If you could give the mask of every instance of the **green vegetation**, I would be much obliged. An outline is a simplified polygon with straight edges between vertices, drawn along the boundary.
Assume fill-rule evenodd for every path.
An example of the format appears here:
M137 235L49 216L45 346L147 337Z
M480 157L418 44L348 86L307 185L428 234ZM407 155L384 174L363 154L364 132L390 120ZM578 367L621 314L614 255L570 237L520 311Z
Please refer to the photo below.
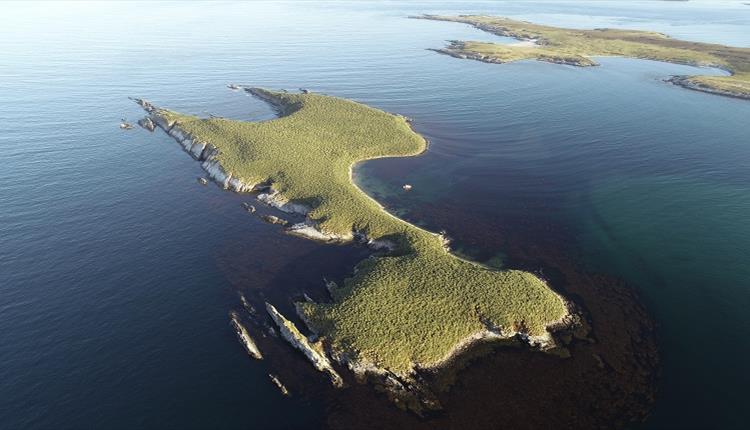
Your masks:
M398 245L398 250L386 255L376 255L363 261L357 266L355 275L339 287L332 288L332 303L300 303L299 307L313 329L337 351L357 362L376 365L406 376L415 366L430 367L439 365L464 340L489 328L509 334L520 332L543 339L547 336L546 327L561 320L567 313L565 301L534 274L513 270L498 271L454 256L445 249L441 237L393 217L352 183L349 170L357 162L378 157L417 155L426 149L426 141L411 129L406 119L347 100L315 94L295 94L254 89L254 93L268 99L284 110L280 118L263 122L247 122L217 118L203 119L162 110L156 111L199 140L208 142L219 150L218 159L224 170L248 183L270 182L286 198L312 207L309 217L326 233L349 235L354 231L364 232L372 239L389 239Z
M534 24L501 17L481 16L440 16L426 15L418 18L465 23L498 35L536 42L536 46L505 45L485 42L453 41L445 48L436 51L453 56L491 62L507 62L528 59L585 66L597 65L590 56L620 56L702 66L714 66L730 71L732 76L725 77L703 76L691 76L674 82L690 88L745 98L750 98L750 49L720 45L677 40L660 33L631 30L605 29L584 30L568 29Z

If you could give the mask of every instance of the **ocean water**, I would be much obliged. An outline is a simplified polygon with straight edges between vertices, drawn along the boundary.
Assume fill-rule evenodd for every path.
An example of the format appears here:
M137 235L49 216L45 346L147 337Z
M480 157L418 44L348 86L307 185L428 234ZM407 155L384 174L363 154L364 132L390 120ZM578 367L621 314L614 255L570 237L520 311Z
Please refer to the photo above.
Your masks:
M196 183L201 168L163 133L118 130L121 117L135 122L142 113L127 97L144 97L175 110L256 120L272 118L273 112L264 103L224 87L231 82L278 88L304 88L349 98L414 118L415 128L432 142L422 158L371 161L357 170L364 188L410 220L437 229L447 227L460 244L465 225L439 226L420 209L428 205L457 208L458 215L489 223L500 220L521 232L548 227L572 232L571 250L590 269L623 279L638 292L658 325L662 362L659 396L646 428L739 428L747 419L745 358L750 351L750 326L745 317L750 301L750 128L750 102L688 91L662 82L669 74L723 73L648 61L602 57L600 67L585 69L531 62L497 65L458 60L429 51L450 39L507 40L458 24L405 19L419 13L494 13L556 25L650 29L691 40L750 46L750 8L737 1L658 2L654 1L504 2L237 2L141 3L13 2L0 4L0 146L6 171L0 192L0 428L152 427L312 428L325 422L328 405L311 389L292 382L293 397L284 399L266 377L270 371L290 380L310 378L291 352L289 360L256 362L249 360L229 327L227 313L238 306L237 290L252 292L288 309L290 298L305 286L320 287L323 276L343 276L360 255L347 248L322 246L285 235L247 215L239 204L248 198ZM403 182L415 185L408 195L400 191Z

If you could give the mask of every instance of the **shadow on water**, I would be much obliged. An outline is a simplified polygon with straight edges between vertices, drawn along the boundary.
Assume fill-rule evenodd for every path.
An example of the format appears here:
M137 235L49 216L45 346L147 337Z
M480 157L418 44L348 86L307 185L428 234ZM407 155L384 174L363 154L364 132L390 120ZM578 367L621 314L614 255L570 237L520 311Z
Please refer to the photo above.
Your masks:
M513 346L479 345L463 358L453 370L429 376L430 383L451 386L438 394L444 410L424 419L399 409L371 386L354 383L348 371L340 369L350 385L345 389L333 389L325 375L315 371L302 355L284 341L269 334L266 325L272 324L264 310L264 302L270 302L300 327L304 327L295 314L293 302L302 300L305 294L317 301L329 300L323 279L341 281L351 274L353 267L371 253L364 247L324 245L284 235L274 226L267 226L271 242L258 246L248 246L246 238L239 236L226 241L216 256L219 269L237 291L243 293L258 313L257 319L244 314L249 329L266 357L263 365L280 378L297 400L322 408L316 419L329 428L475 428L496 428L498 422L507 423L510 428L623 426L646 417L654 398L658 361L653 324L632 290L615 278L586 272L570 253L570 234L559 227L543 223L522 223L512 217L498 219L455 210L454 201L421 203L406 212L406 219L420 219L431 229L441 225L458 238L456 245L474 251L475 256L494 255L500 248L505 256L504 266L536 272L581 308L592 328L590 334L569 337L571 357L565 358ZM388 205L395 204L386 197L379 200ZM236 309L243 310L238 298Z
M560 204L549 200L517 196L512 206L525 208L519 212L498 210L491 204L486 207L466 205L468 201L482 202L481 196L474 196L470 187L449 189L436 199L421 199L413 194L388 191L398 188L393 178L403 177L408 170L409 158L379 162L360 176L360 184L388 208L410 222L416 222L434 231L445 229L453 239L452 247L465 250L476 260L485 261L499 254L503 256L503 267L527 270L538 274L583 310L591 331L588 336L573 337L569 346L571 358L564 358L516 347L483 345L472 350L464 361L453 386L439 395L445 411L425 420L398 410L382 397L363 387L352 387L350 393L335 400L326 422L330 427L342 429L372 423L369 428L391 427L396 428L495 428L500 421L510 428L569 428L621 427L646 419L655 398L659 364L654 324L633 290L620 279L588 271L577 254L575 233L554 217L560 216L547 210L529 211L528 207L553 208ZM447 372L433 378L438 382Z

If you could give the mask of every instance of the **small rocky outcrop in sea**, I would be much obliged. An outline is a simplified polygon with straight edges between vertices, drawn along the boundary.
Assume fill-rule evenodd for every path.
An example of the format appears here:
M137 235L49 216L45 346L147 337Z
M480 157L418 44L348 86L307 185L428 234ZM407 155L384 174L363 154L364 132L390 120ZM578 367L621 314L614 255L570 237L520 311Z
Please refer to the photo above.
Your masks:
M257 317L257 312L255 308L249 302L246 298L244 294L240 293L239 292L239 297L244 309L245 309L248 314L254 319Z
M267 205L278 209L286 213L298 214L303 215L307 215L310 211L309 207L300 203L291 202L286 199L277 191L270 187L267 192L260 193L256 198Z
M276 375L270 374L268 374L269 377L274 384L284 396L290 396L290 394L288 390Z
M245 326L241 323L239 314L233 310L230 314L230 319L231 323L234 328L240 342L245 348L249 355L253 358L260 360L263 358L262 354L247 330Z
M138 125L147 130L151 132L155 130L156 126L150 117L144 117L138 121Z
M288 221L285 220L280 218L273 215L262 215L261 218L262 219L268 223L273 224L280 225L284 226L288 224Z

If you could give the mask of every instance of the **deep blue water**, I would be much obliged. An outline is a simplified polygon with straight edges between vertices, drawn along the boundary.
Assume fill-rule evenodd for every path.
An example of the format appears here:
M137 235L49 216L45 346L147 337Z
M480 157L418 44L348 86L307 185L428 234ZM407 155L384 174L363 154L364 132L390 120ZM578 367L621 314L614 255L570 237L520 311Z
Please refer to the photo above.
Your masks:
M0 184L0 423L6 428L135 427L315 427L323 418L314 395L282 398L266 378L274 363L249 361L228 326L227 311L237 306L236 288L255 288L270 296L291 283L316 283L321 275L308 264L311 254L343 259L344 252L286 236L246 215L239 206L241 197L195 183L201 169L164 134L118 130L120 117L136 120L141 114L127 96L144 96L158 104L189 112L253 119L271 118L272 112L264 103L224 88L229 81L276 88L306 87L407 115L431 142L430 152L417 159L381 161L403 175L373 182L371 192L397 196L403 182L415 188L395 209L408 214L426 203L449 202L468 207L466 215L562 225L576 232L575 249L592 269L623 278L639 292L658 323L664 364L659 399L647 427L739 427L747 420L745 359L750 351L750 326L745 317L750 301L750 138L748 102L688 91L661 82L666 75L696 73L691 67L615 58L600 59L602 67L584 69L528 62L500 66L454 59L425 50L449 39L504 40L462 25L404 19L408 14L490 12L557 25L651 29L692 40L750 46L750 8L738 2L593 2L337 3L3 3L0 7L0 146L6 173ZM362 174L378 178L379 163L363 167Z

